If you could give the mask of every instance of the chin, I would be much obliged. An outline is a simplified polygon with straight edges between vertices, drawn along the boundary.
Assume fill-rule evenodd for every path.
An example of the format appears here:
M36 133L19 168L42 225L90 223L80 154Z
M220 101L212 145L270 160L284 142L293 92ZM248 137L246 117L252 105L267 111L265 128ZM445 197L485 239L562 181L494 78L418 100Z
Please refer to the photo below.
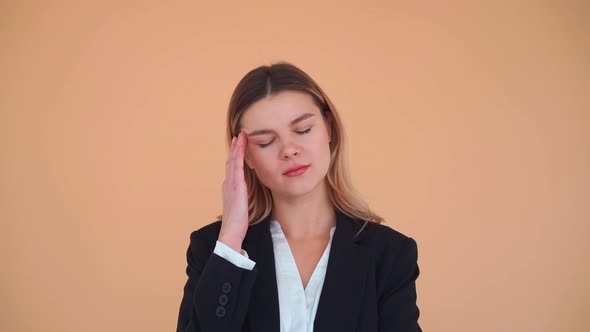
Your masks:
M318 188L322 181L318 181L309 179L306 181L302 181L298 183L291 183L279 185L275 192L279 193L282 196L292 197L301 196L308 194L312 192Z

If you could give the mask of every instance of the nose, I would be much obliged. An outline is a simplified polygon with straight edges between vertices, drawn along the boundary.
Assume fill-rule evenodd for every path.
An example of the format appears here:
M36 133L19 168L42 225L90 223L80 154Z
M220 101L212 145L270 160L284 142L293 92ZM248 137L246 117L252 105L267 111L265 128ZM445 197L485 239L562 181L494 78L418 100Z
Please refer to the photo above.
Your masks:
M299 146L298 148L295 144L289 143L287 144L285 144L281 152L283 159L288 159L299 155Z

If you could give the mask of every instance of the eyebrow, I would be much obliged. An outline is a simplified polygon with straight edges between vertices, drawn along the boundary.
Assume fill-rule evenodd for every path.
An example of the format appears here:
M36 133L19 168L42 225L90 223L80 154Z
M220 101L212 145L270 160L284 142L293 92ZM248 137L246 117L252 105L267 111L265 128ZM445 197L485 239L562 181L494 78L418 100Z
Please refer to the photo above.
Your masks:
M315 114L310 113L306 113L302 115L291 121L290 126L292 126L304 120L313 116L315 116ZM261 129L252 132L248 134L248 137L268 134L273 132L272 130L268 129Z

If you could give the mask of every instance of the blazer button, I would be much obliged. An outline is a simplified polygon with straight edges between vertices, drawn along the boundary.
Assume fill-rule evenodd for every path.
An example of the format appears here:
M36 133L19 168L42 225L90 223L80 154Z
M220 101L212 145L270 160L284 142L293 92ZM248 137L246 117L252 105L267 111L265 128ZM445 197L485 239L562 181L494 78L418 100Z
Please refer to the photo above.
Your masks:
M223 307L220 306L216 308L216 313L217 317L221 317L225 316L226 312L226 309Z
M219 303L223 306L225 306L227 304L228 300L228 296L224 294L221 294L219 298Z
M231 289L231 284L228 282L224 282L222 286L222 291L225 293L229 293Z

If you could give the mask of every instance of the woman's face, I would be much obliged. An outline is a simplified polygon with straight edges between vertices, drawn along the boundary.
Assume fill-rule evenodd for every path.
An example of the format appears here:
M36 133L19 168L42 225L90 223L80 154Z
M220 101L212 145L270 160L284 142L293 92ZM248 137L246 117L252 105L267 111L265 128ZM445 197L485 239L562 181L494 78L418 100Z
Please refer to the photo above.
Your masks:
M270 189L274 196L292 197L302 195L312 191L320 184L322 184L329 167L330 159L330 151L329 147L330 135L327 125L318 108L310 95L302 92L289 90L280 92L274 95L266 97L253 104L246 110L241 119L241 127L248 135L248 140L245 152L245 163L254 171L261 182ZM297 176L288 176L284 174L289 168L296 165L310 165L305 172Z

